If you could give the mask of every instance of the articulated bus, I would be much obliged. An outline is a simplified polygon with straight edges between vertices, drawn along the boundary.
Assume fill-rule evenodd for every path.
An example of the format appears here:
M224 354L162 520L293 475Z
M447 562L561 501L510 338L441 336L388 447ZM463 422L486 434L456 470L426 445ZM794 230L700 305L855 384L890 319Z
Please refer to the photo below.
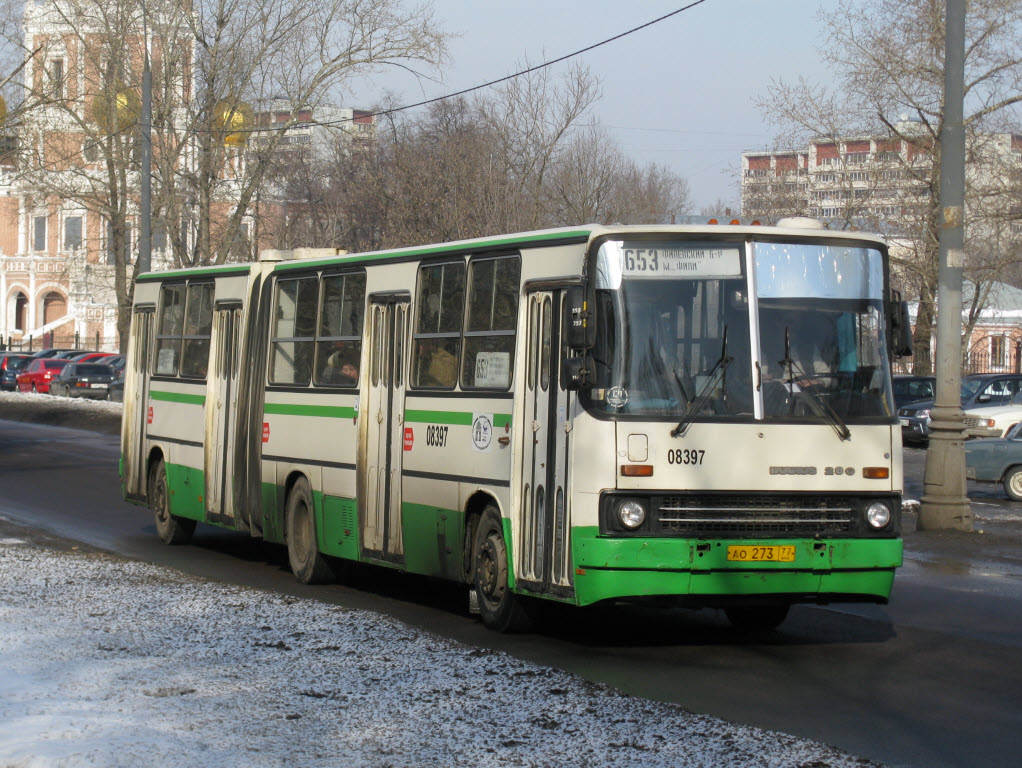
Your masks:
M723 610L738 627L774 627L795 603L887 602L902 555L900 533L902 457L889 362L908 343L904 306L889 285L887 246L879 236L828 231L812 219L791 219L774 226L584 226L360 254L264 251L254 263L142 274L135 287L122 433L121 477L125 498L153 508L159 535L168 544L188 541L198 520L285 545L294 574L305 583L328 581L339 558L463 582L485 625L503 631L521 627L538 598L577 605L651 598Z

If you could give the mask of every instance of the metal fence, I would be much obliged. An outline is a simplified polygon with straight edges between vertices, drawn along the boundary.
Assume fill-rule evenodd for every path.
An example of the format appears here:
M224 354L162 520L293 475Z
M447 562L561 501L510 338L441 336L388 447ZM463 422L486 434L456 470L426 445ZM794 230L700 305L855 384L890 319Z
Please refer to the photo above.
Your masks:
M30 338L24 342L0 336L0 350L32 352L43 349L52 348L78 349L94 351L119 352L119 337L102 337L98 332L93 335L74 333L50 333L44 334L38 338Z
M992 354L988 351L981 351L975 348L968 352L962 364L962 374L997 373L1022 373L1022 341L1017 341L1005 346L1002 354ZM926 372L932 374L932 362L926 361L918 361L918 356L895 359L892 369L894 374L906 374ZM917 362L923 362L922 366L917 366Z

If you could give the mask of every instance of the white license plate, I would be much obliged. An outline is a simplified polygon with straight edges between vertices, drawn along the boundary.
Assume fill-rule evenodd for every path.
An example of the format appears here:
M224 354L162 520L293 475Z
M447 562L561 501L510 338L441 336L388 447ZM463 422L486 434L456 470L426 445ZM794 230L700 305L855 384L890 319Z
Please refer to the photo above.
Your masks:
M105 389L109 386L105 383L91 383L89 388L100 389Z
M910 426L910 423L908 419L900 419L900 422L901 426L906 427Z

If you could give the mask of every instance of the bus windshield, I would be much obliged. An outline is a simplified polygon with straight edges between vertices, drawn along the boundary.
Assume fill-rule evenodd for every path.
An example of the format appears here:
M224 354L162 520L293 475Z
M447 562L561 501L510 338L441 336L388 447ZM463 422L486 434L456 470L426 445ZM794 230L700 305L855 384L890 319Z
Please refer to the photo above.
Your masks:
M893 413L885 339L882 256L878 249L814 244L698 241L612 241L603 242L597 254L595 280L596 344L592 351L594 374L591 390L584 394L585 406L606 414L684 420L821 420L835 423L889 420ZM750 260L755 274L747 274Z

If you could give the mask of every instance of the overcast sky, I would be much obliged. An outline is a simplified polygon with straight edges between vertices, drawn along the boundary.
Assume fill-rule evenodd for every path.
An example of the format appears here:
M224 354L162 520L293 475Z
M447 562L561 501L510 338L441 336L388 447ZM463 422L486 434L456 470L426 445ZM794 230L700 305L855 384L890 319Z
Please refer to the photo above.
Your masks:
M603 82L603 96L595 112L634 160L666 164L689 181L695 211L720 199L737 201L737 172L741 151L772 148L773 131L753 104L754 94L764 91L771 78L793 80L802 74L816 81L825 78L818 52L820 27L816 16L821 0L707 0L703 4L639 32L585 54L581 58ZM451 61L439 82L417 81L411 74L393 72L355 83L349 104L356 107L375 105L385 89L397 94L403 104L470 87L511 73L526 57L533 64L558 57L600 41L687 5L692 0L642 0L625 4L617 0L520 0L499 2L472 0L433 0L436 15L450 32L461 35L450 43ZM563 73L571 64L563 62L556 70Z

